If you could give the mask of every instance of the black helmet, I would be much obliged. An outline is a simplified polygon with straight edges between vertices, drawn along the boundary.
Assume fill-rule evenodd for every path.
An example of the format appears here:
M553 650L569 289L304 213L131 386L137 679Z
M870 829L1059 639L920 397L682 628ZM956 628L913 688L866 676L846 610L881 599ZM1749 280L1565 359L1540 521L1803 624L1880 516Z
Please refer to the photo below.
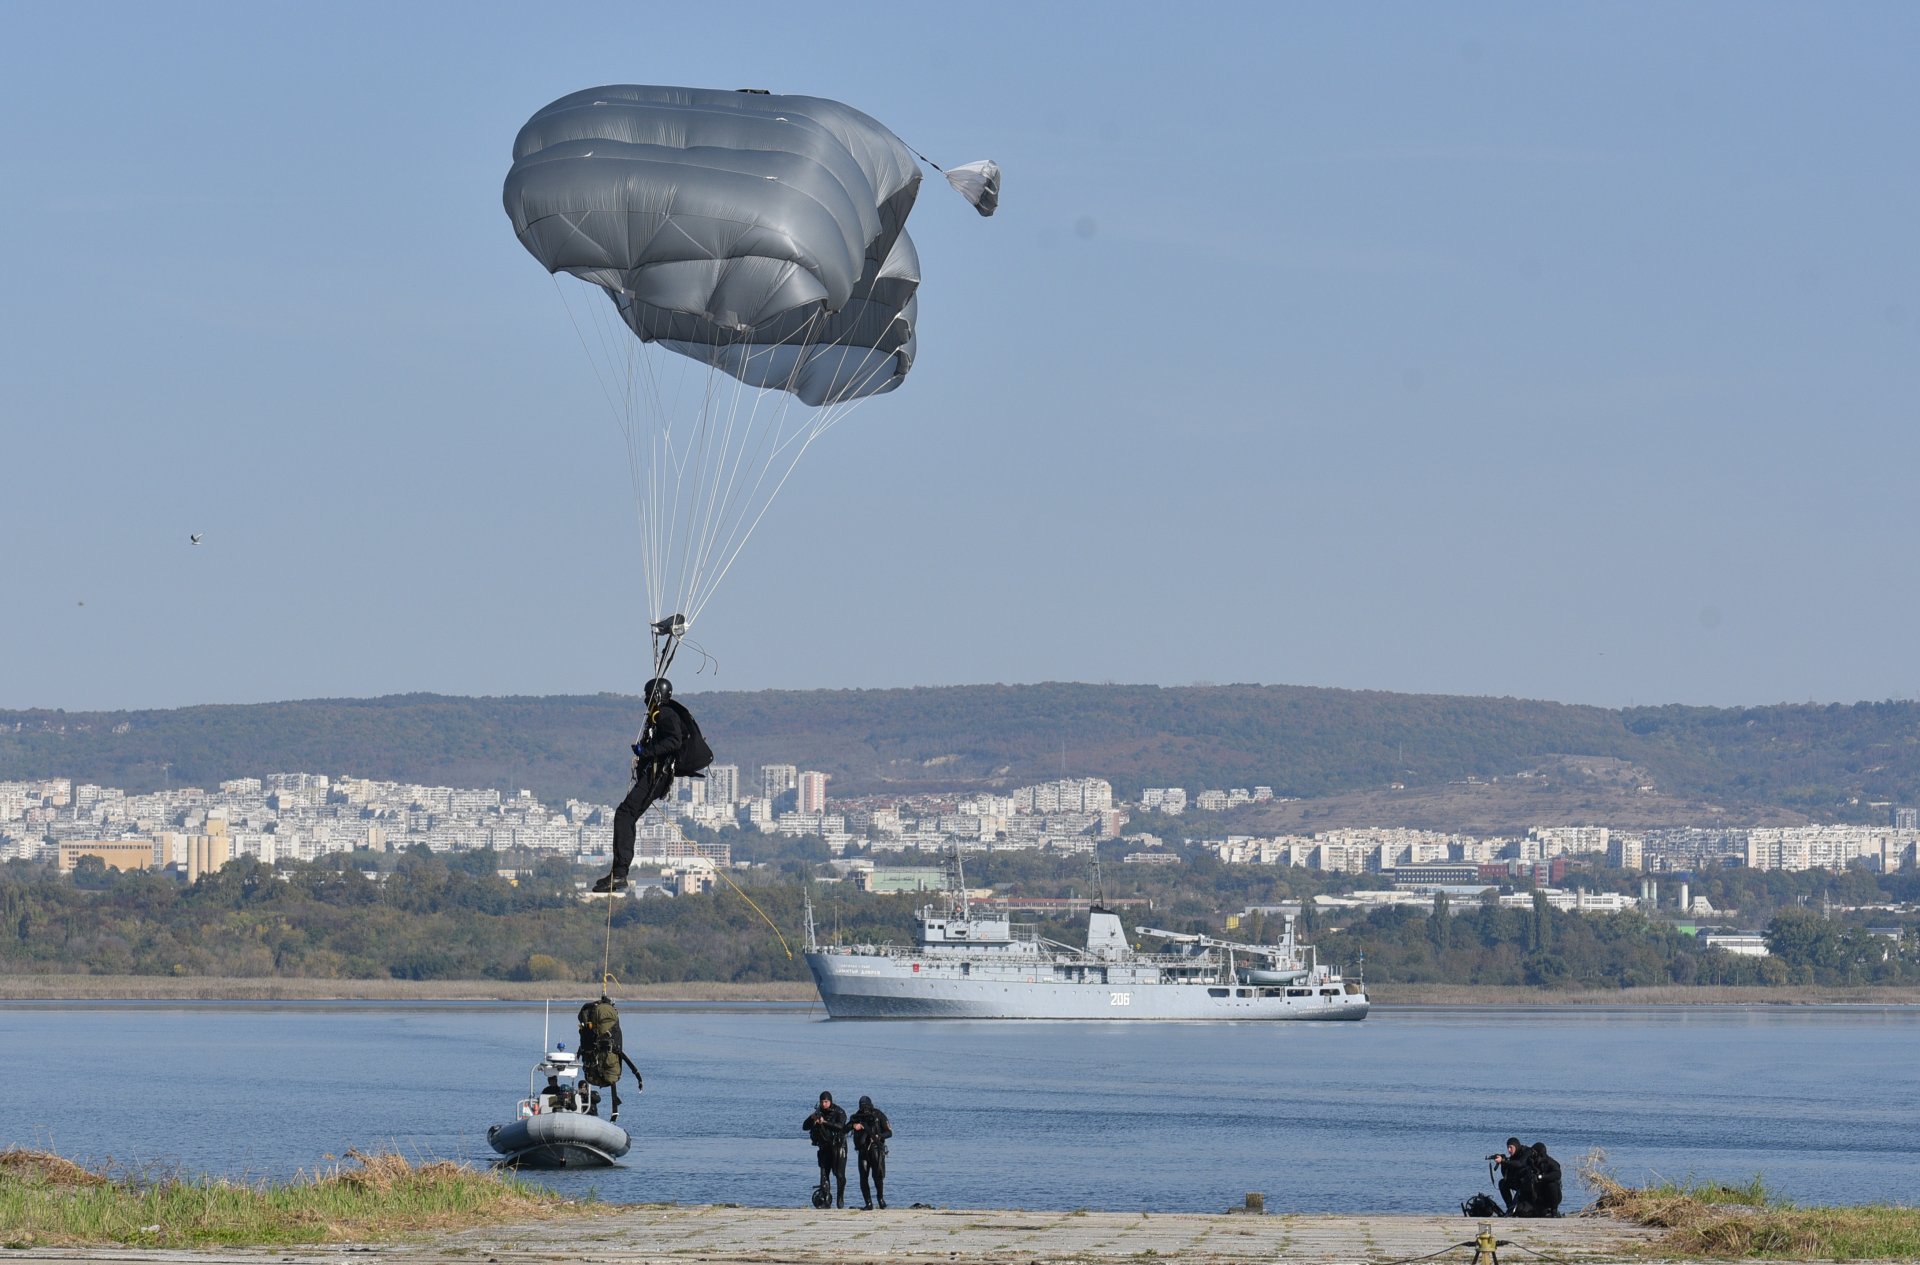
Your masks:
M672 698L672 685L669 679L663 678L654 678L645 685L645 698L651 705L663 705Z

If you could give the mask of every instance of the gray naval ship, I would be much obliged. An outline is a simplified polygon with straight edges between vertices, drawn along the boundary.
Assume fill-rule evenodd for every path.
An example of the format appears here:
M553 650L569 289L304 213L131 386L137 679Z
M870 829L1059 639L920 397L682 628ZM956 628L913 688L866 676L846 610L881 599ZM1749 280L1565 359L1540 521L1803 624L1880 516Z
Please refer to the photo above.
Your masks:
M837 1019L991 1019L1196 1021L1217 1020L1360 1020L1369 1010L1363 981L1349 980L1318 962L1314 947L1298 943L1290 916L1279 944L1258 946L1137 926L1135 932L1164 946L1146 951L1129 945L1118 914L1093 906L1084 949L1042 938L1034 927L1014 923L1004 914L975 914L958 873L942 907L922 907L916 944L820 945L807 909L805 956L829 1017Z

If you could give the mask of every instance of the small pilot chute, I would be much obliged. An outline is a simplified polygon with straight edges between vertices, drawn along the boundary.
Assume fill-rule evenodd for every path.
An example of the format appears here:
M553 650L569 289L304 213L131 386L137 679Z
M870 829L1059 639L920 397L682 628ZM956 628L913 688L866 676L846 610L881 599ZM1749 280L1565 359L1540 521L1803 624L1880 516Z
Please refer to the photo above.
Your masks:
M998 208L1002 173L997 163L990 160L980 160L946 169L944 173L950 185L971 203L982 217L991 217Z

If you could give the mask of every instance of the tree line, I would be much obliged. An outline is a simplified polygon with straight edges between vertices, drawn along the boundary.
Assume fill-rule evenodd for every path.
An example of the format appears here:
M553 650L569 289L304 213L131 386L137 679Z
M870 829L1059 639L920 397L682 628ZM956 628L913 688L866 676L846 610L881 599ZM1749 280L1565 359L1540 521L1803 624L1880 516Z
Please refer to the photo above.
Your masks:
M777 934L731 889L591 904L578 899L579 870L564 860L510 859L485 850L466 853L345 854L272 866L244 857L189 885L167 873L109 871L90 858L69 875L19 860L0 866L0 972L375 979L598 980L603 965L624 982L760 982L808 978L797 953L808 900L822 941L909 943L924 895L871 895L815 878L818 869L804 840L768 865L738 872L737 879L781 931ZM1710 949L1680 924L1634 911L1611 916L1554 911L1539 894L1528 909L1435 901L1349 914L1314 905L1310 897L1380 884L1378 878L1221 863L1202 852L1184 867L1109 866L1100 877L1087 864L1012 852L969 863L968 880L1012 897L1126 898L1126 922L1264 943L1278 936L1277 904L1302 907L1301 929L1328 961L1391 982L1523 985L1545 989L1628 988L1668 984L1861 985L1920 983L1920 926L1911 912L1832 913L1834 903L1891 905L1920 896L1920 875L1726 872L1693 881L1743 913L1741 925L1765 928L1772 958L1745 958ZM1041 935L1069 944L1085 937L1084 917L1037 918ZM1598 890L1630 889L1639 875L1601 871L1577 876L1578 884Z

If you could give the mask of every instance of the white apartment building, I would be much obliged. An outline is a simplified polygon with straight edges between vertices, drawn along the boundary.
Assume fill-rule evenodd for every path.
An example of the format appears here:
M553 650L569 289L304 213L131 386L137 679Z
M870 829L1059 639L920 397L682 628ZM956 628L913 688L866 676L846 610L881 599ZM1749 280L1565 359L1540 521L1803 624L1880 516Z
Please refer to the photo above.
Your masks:
M1800 827L1754 828L1747 833L1746 864L1753 869L1795 871L1813 868L1842 869L1859 861L1884 869L1891 855L1894 868L1898 869L1903 848L1891 829L1848 825L1817 825Z
M1535 827L1529 831L1529 836L1539 842L1542 856L1548 858L1564 854L1604 854L1608 851L1609 831L1608 827L1578 826L1556 826L1552 827Z
M740 767L733 764L715 764L705 770L706 802L715 805L732 805L740 798Z
M823 772L805 771L797 773L796 784L797 794L796 809L800 814L815 815L823 813L826 807L828 775Z
M797 789L799 771L796 765L789 764L770 764L761 767L761 792L763 797L770 801L776 800L787 791Z
M1185 812L1188 805L1188 797L1184 788L1143 788L1140 804L1144 811L1156 811L1171 815L1179 815Z

